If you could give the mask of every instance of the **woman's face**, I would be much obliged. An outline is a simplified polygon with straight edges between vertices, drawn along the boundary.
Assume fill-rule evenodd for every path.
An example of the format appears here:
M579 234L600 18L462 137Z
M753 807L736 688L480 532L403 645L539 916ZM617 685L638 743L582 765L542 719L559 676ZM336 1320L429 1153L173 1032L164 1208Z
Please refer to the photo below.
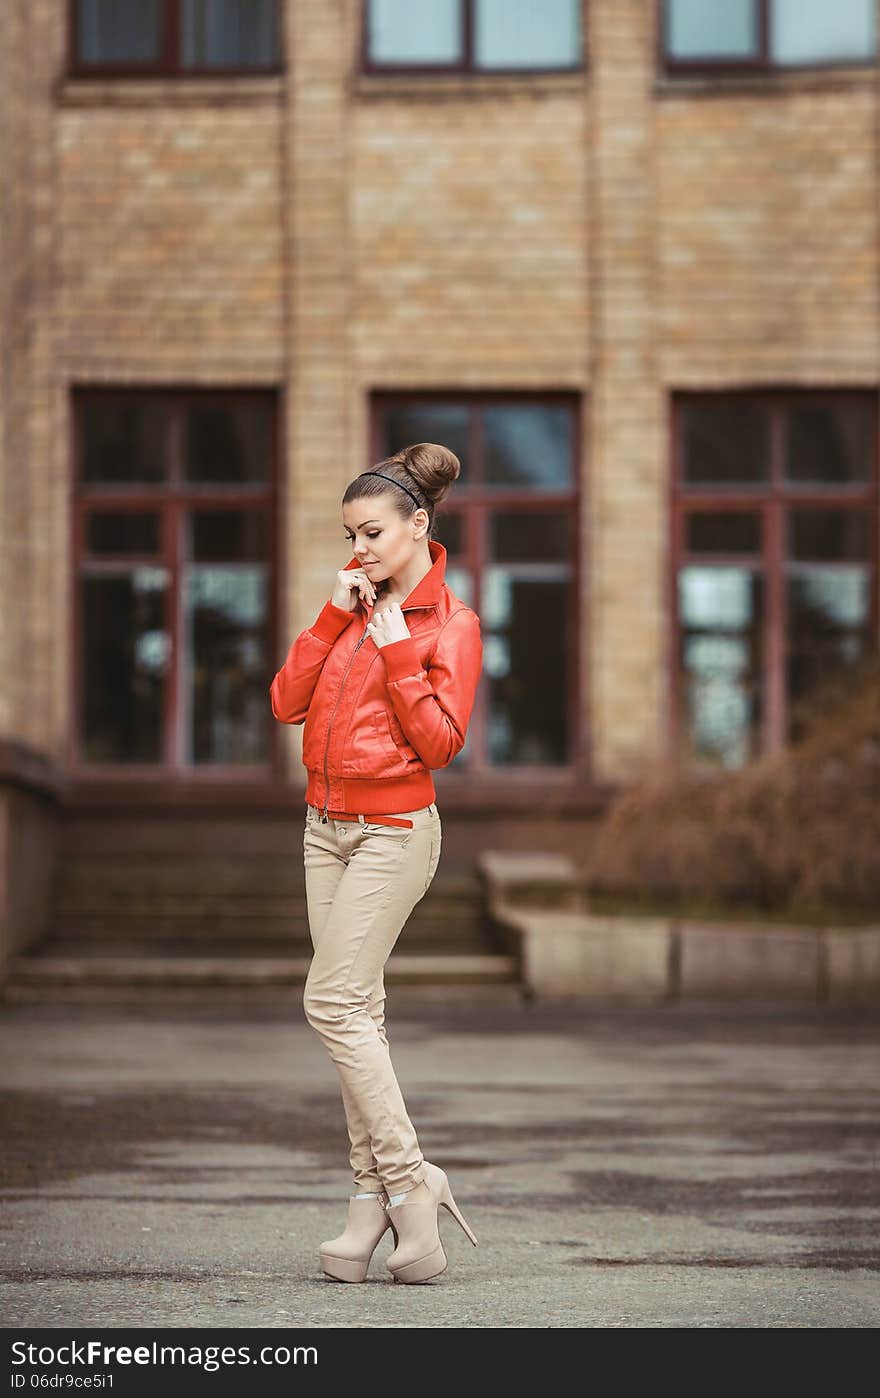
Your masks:
M345 504L342 511L345 534L360 565L364 567L367 576L374 584L392 577L407 565L412 557L415 545L424 536L428 521L425 509L417 509L412 516L404 520L391 503L386 492L381 495L356 499Z

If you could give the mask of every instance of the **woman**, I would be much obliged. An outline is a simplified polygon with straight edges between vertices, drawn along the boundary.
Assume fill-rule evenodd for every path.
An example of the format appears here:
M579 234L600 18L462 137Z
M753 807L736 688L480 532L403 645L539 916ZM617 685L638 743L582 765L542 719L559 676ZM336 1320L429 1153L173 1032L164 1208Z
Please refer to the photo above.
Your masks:
M431 770L448 765L464 745L482 664L480 619L444 582L446 551L432 536L435 509L461 471L458 457L441 445L422 443L404 449L354 478L342 498L342 518L354 556L337 574L332 594L312 625L294 641L270 688L273 715L281 722L304 725L302 758L307 774L304 856L308 913L313 954L303 994L305 1016L327 1047L340 1077L355 1185L344 1233L320 1246L321 1266L329 1278L361 1283L379 1239L391 1227L396 1245L386 1262L396 1282L425 1282L448 1266L437 1224L440 1203L450 1211L475 1246L478 1241L455 1204L444 1170L423 1158L391 1061L384 1025L384 965L412 909L428 890L440 858L441 827Z

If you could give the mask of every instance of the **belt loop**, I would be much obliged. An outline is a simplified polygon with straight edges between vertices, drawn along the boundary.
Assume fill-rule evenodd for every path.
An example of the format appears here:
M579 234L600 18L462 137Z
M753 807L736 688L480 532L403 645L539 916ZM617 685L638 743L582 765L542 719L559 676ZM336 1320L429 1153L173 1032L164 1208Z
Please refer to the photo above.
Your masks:
M357 817L359 824L363 825L366 823L365 816L359 813Z

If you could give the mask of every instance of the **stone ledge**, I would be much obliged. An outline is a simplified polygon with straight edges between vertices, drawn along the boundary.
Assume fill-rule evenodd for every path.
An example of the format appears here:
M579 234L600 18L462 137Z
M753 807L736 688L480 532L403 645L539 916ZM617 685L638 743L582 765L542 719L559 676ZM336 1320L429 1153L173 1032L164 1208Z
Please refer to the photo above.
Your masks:
M557 908L586 911L579 882L577 866L570 856L553 852L507 850L503 851L482 851L476 864L488 887L490 907L496 898L506 907L513 902L518 908L533 907L544 909Z
M477 858L477 868L485 881L489 914L507 951L519 959L524 993L533 997L656 1000L793 1000L820 1002L880 1001L880 926L853 927L747 924L732 919L715 921L629 915L593 914L579 904L578 873L573 861L562 855L487 851Z
M67 74L56 83L53 94L57 106L63 108L133 108L185 106L221 106L226 109L238 106L269 105L281 110L284 98L284 76L276 71L257 74L235 74L224 76L206 73L202 75L148 75L124 77Z

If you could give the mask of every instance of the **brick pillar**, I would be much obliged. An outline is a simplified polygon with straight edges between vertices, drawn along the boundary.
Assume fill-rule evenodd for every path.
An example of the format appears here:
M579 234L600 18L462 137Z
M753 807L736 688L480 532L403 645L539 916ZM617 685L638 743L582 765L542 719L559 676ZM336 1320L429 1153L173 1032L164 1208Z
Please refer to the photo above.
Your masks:
M48 752L60 743L59 719L66 669L63 645L67 633L52 613L65 549L64 516L54 514L60 488L53 431L52 360L53 195L51 83L60 63L63 28L59 7L51 0L12 0L2 7L0 43L0 168L3 177L0 198L0 391L3 401L0 435L2 562L0 569L0 732Z
M287 412L284 427L285 487L280 505L285 563L278 648L280 665L288 643L312 621L332 589L334 566L341 567L350 557L343 536L339 499L358 466L351 435L349 179L349 113L347 83L355 40L356 8L339 0L304 0L285 7L287 62L283 184L286 297ZM302 729L286 729L291 775L302 781L299 754Z
M657 359L656 198L654 188L654 7L635 0L597 0L589 6L591 79L587 128L592 193L589 207L591 407L590 497L591 567L590 659L586 671L591 680L592 742L596 777L601 780L626 780L660 749L665 721L664 633L666 624L664 574L666 542L666 449L663 426L663 398Z

